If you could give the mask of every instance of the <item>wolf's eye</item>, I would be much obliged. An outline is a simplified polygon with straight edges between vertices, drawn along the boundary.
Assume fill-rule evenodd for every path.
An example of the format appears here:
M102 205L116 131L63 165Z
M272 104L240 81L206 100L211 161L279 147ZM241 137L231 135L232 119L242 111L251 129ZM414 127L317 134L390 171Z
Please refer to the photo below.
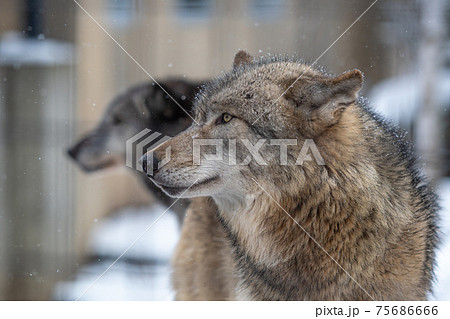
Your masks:
M233 116L227 113L224 113L217 119L216 124L224 124L230 122L233 118Z

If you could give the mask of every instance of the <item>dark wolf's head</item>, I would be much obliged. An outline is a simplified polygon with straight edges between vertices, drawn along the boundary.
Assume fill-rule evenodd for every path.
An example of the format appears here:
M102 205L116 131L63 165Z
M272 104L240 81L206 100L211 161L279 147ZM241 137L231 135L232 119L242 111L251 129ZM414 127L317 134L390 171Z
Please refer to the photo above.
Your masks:
M200 83L193 83L182 80L171 80L159 84L185 109L180 108L156 83L148 83L136 85L114 99L109 105L101 121L96 128L68 149L68 154L86 171L90 172L119 165L125 165L125 144L127 140L145 128L170 136L174 136L189 126L192 121L186 112L191 112L192 99Z
M188 129L151 152L154 170L152 180L171 196L191 197L196 196L222 196L236 199L241 196L248 195L255 186L254 178L258 180L262 177L269 185L275 185L283 191L288 192L293 179L298 179L296 184L305 184L305 175L324 172L317 168L323 164L321 144L322 137L336 135L333 128L339 124L346 115L346 111L353 107L362 84L362 75L360 71L354 70L338 76L332 76L313 69L307 65L295 61L275 59L263 59L256 61L246 53L242 51L236 55L232 70L206 86L198 95L195 102L195 122ZM348 141L355 132L343 130ZM333 149L328 155L335 152L341 153L341 149ZM170 149L170 161L164 160ZM168 163L157 166L163 161Z

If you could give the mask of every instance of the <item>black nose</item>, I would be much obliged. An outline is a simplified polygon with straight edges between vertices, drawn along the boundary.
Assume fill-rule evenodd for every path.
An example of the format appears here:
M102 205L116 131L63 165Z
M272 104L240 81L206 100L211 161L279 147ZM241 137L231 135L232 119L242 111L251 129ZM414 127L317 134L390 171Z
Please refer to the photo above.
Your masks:
M68 155L73 158L71 159L77 160L77 158L82 151L90 148L92 144L92 135L89 135L87 136L74 145L71 146L67 151Z
M74 147L70 147L72 148L68 148L67 151L68 155L73 159L76 159L77 155L77 153Z
M76 160L81 149L85 141L86 140L83 140L78 143L74 145L68 149L67 150L68 155L73 159L75 159Z
M159 160L153 151L151 154L146 154L141 158L142 168L144 172L148 174L155 173L158 169ZM149 163L152 167L152 171L150 172L148 169L148 167ZM150 162L148 158L148 156L152 156L152 161Z

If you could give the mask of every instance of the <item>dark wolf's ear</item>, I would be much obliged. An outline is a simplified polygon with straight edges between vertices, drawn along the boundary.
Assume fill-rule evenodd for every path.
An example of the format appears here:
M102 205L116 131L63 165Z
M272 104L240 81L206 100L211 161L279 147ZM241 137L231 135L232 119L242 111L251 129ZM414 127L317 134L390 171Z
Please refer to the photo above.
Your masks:
M249 64L251 64L254 59L250 54L245 51L241 50L237 52L234 58L233 67L234 68L236 68L242 65Z

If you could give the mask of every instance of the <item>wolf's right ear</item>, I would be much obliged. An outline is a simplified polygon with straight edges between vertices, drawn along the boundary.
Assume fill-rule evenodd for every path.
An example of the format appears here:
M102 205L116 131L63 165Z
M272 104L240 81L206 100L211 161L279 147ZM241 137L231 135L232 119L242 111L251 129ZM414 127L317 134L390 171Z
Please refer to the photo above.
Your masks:
M241 50L237 52L234 58L233 67L234 68L236 68L242 65L249 64L251 64L252 63L254 59L250 54L243 50Z
M355 69L355 70L347 72L341 75L322 82L318 87L315 93L314 103L316 107L313 113L317 116L324 122L328 124L333 124L337 122L347 107L356 102L358 95L363 83L363 76L360 70Z
M334 124L339 120L343 112L352 104L356 102L360 90L363 82L363 76L361 71L355 69L336 77L322 77L312 78L306 81L296 81L291 80L290 85L283 96L287 99L293 101L298 105L302 105L310 109L310 116L314 121L323 123L327 126Z

